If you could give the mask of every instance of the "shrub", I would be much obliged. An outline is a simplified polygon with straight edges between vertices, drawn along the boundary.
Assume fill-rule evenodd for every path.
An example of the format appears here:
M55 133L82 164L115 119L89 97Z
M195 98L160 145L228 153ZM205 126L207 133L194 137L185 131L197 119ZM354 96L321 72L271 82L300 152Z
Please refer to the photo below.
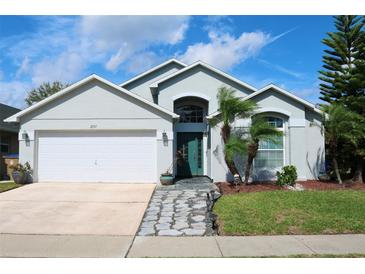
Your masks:
M292 165L283 166L281 172L278 171L276 175L277 175L277 180L276 184L280 186L289 185L293 186L294 185L297 178L297 172L296 167Z
M32 174L32 170L30 165L29 162L27 162L23 165L19 163L15 165L9 167L14 171L17 171L23 174L27 173Z

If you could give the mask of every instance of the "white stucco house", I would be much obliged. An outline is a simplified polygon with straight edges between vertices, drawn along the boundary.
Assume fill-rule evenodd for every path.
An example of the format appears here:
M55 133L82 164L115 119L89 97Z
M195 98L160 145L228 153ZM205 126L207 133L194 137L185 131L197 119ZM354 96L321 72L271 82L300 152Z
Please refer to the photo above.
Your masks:
M253 180L266 180L275 178L275 171L286 165L291 164L297 166L299 180L316 179L324 161L324 140L319 127L311 126L312 122L320 123L321 113L314 105L272 84L260 89L256 88L209 65L200 61L187 65L175 59L171 59L119 85L110 82L96 75L91 75L38 103L6 119L7 122L18 122L20 126L19 139L20 161L30 163L34 170L34 182L126 182L131 183L158 182L160 174L166 171L173 162L178 150L185 164L173 165L173 174L178 177L207 175L215 181L225 181L231 177L224 161L222 141L219 128L209 127L209 119L218 113L216 96L218 88L226 86L237 90L237 96L252 100L258 104L260 113L264 113L268 121L285 132L280 144L262 144L254 164ZM242 127L246 121L239 121L233 126Z

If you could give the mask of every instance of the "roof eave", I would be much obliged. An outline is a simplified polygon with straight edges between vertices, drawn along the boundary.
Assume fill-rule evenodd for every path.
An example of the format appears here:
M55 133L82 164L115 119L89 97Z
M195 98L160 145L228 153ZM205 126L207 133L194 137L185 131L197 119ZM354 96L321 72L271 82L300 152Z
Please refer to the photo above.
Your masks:
M256 93L257 89L250 85L218 69L210 65L199 60L199 61L195 62L188 66L174 73L170 74L165 77L154 82L149 85L150 88L158 88L159 84L160 84L168 80L173 78L178 75L195 67L200 65L206 68L207 69L212 71L244 87L247 89L251 90L251 91Z
M114 88L134 98L143 102L164 113L169 115L174 118L178 118L180 116L175 113L170 111L139 96L111 82L95 74L93 74L79 81L60 91L25 109L4 120L4 122L19 122L21 117L30 112L36 109L41 107L46 104L64 95L82 85L92 80L96 80Z
M122 87L123 87L145 76L167 65L171 63L175 63L181 65L182 67L186 67L188 66L184 63L174 58L172 58L154 67L135 76L130 79L127 80L120 84L118 85Z

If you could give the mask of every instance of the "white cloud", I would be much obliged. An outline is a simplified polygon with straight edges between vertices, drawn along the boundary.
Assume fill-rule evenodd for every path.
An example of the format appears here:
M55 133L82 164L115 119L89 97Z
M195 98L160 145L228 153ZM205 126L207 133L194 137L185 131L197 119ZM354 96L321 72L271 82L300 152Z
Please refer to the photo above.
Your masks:
M29 63L30 61L28 57L26 56L21 63L17 71L16 72L16 76L14 77L18 78L29 71Z
M143 42L149 44L154 43L171 44L175 44L181 41L183 38L188 25L188 17L184 16L85 16L81 18L80 26L81 35L91 39L95 42L95 46L103 50L108 50L112 48L117 49L122 45L132 45L140 48L145 46L138 44Z
M84 40L93 42L93 48L97 51L112 52L105 65L106 69L113 71L117 70L121 64L129 61L134 62L133 58L137 58L136 54L154 45L173 45L178 43L184 39L185 33L188 27L189 17L183 16L92 16L86 16L81 18L80 27L80 33Z
M13 106L13 107L24 108L25 104L24 99L27 93L31 88L31 85L20 81L2 82L0 80L0 102Z
M237 38L230 34L212 30L209 33L209 37L210 41L207 43L197 43L188 47L185 53L181 54L179 58L186 63L190 63L201 60L219 68L228 70L247 59L255 56L260 52L262 48L287 34L293 30L291 30L273 37L271 34L260 31L250 32L244 32Z
M157 56L154 52L142 52L137 55L128 63L127 67L127 71L133 73L139 73L148 69L156 65L162 61L161 57Z
M37 22L39 29L31 33L26 33L0 39L0 50L4 53L3 57L11 61L17 68L13 75L14 79L10 79L6 82L0 82L1 93L0 98L2 102L17 106L23 106L25 92L31 88L37 86L43 82L57 80L65 82L72 82L78 80L85 75L86 69L95 64L104 66L107 70L114 71L123 69L128 72L140 72L142 68L147 68L166 56L152 54L151 46L169 46L177 44L183 40L189 25L189 16L90 16L74 17L47 16L43 17L33 17Z
M229 34L221 34L211 31L209 33L210 43L199 43L189 46L184 54L178 57L183 61L189 64L195 61L200 60L204 61L221 69L229 69L233 66L255 55L270 41L271 37L270 35L259 31L257 32L243 33L237 39Z
M173 45L183 40L189 23L189 17L185 16L84 16L80 17L48 17L37 19L42 27L38 31L31 34L9 37L0 41L0 49L6 48L7 55L13 59L15 64L20 64L16 73L16 77L29 75L35 85L43 81L61 80L72 81L80 77L88 65L95 63L101 64L111 71L117 71L123 63L125 68L134 66L127 63L135 63L134 58L152 46L167 45Z
M81 72L82 72L86 65L85 61L82 56L76 53L65 52L56 58L48 60L45 59L38 63L33 66L31 78L33 84L37 85L37 86L45 82L56 80L69 83L74 81L79 80Z

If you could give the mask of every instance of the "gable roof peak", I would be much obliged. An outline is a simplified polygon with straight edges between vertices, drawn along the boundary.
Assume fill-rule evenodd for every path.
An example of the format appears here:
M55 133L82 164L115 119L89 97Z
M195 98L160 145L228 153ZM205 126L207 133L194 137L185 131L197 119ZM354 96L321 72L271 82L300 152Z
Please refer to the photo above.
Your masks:
M236 83L241 86L245 87L247 89L253 91L251 92L256 92L257 90L256 88L238 79L219 69L201 60L199 60L181 69L162 78L150 84L150 88L154 89L158 88L159 84L164 82L193 68L197 66L202 66L207 69L227 79Z
M175 58L171 58L162 63L147 70L139 74L138 74L134 77L123 82L124 83L119 84L119 86L124 87L129 84L151 73L159 69L172 63L175 63L179 65L183 68L187 66L186 64L180 61Z
M169 115L174 118L178 118L179 115L151 102L146 99L123 88L107 80L96 74L92 74L87 77L73 84L46 98L23 110L4 120L6 122L19 122L19 118L31 112L36 109L37 109L62 96L91 81L96 80L123 93L144 103L164 113Z

